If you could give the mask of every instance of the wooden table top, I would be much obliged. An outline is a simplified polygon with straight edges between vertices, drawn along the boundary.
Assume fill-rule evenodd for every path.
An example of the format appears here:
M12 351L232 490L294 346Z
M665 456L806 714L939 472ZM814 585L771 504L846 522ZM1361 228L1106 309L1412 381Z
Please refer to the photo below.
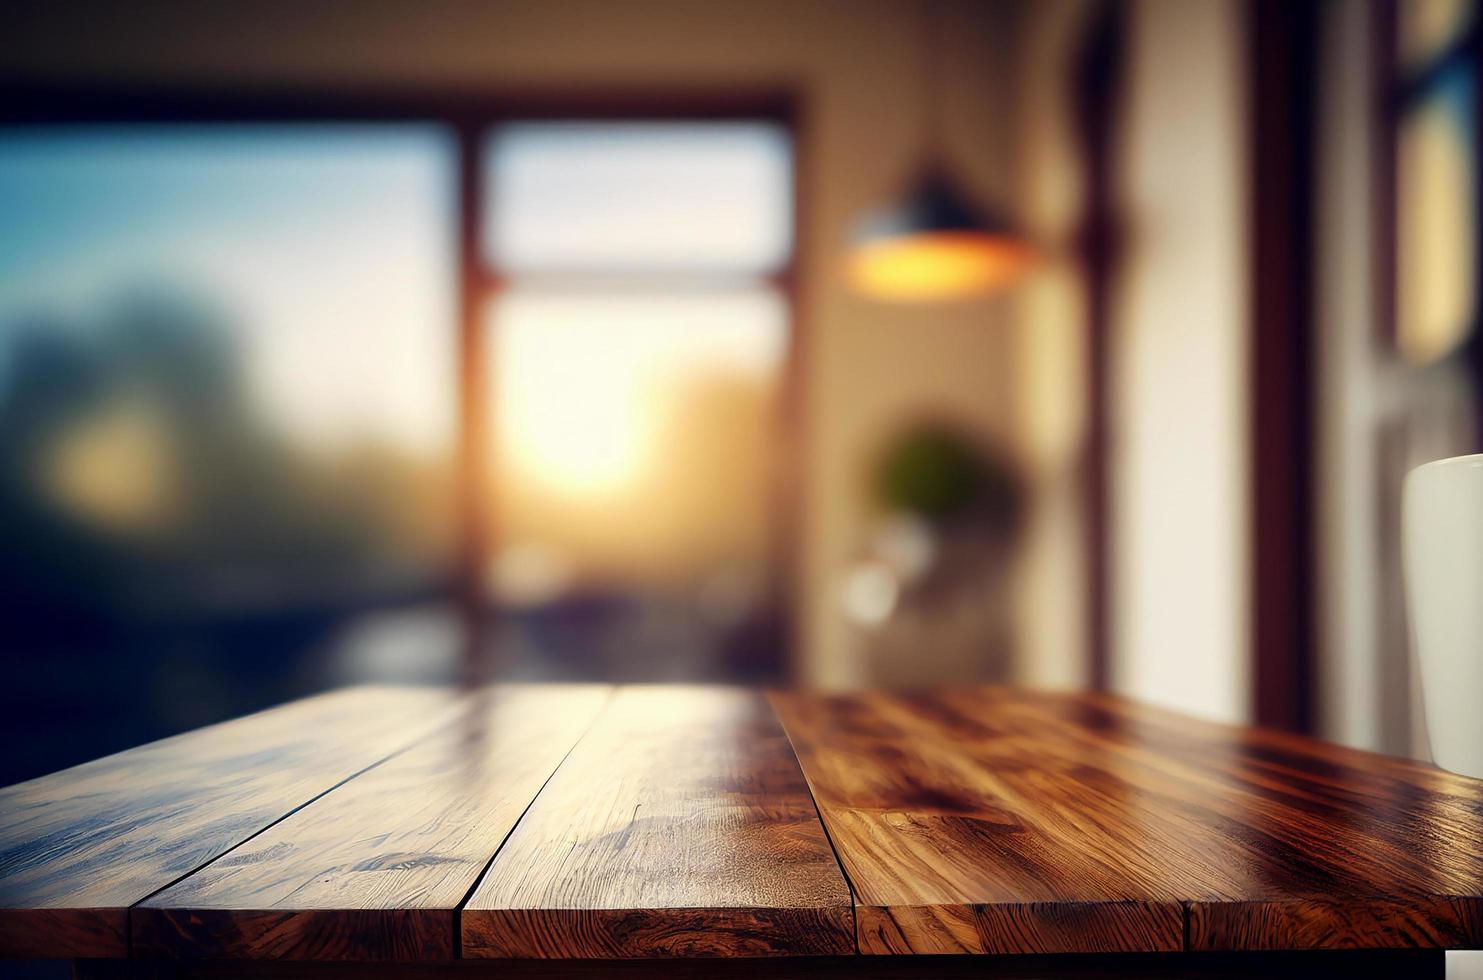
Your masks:
M936 693L825 695L691 687L498 686L474 692L369 687L328 694L125 752L0 791L0 956L341 960L519 959L965 953L1006 954L1483 947L1483 784L1432 767L1267 731L1209 724L1100 694L1063 695L987 687Z

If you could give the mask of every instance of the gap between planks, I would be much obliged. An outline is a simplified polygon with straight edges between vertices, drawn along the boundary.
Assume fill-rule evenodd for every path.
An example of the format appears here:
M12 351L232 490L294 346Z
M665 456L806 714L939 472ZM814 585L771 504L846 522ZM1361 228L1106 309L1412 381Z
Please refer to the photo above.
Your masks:
M458 723L460 711L472 696L470 692L459 696L443 710L446 718L432 724L402 745L380 758L342 778L330 786L286 811L217 854L210 857L188 871L148 893L129 905L125 911L125 940L127 958L134 959L134 909L236 851L290 817L364 774L373 770L437 735L444 730Z
M545 779L502 839L453 910L453 959L462 959L462 917L464 908L488 874L498 856L557 773L611 705L619 689L620 685L611 685L602 704Z
M813 807L840 873L850 894L852 927L856 955L860 955L860 946L858 912L859 902L855 885L841 858L828 822L818 804L813 782L801 760L791 732L781 716L777 712L773 702L773 692L767 691L764 697L787 741L803 779ZM1186 922L1186 939L1188 935L1188 926Z

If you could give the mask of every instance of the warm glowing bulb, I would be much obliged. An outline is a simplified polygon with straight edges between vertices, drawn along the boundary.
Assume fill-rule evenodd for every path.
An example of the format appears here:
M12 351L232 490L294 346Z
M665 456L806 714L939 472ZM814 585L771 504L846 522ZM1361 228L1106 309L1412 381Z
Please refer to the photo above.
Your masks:
M884 299L915 301L950 299L992 291L1018 278L1032 257L1028 247L1014 238L974 232L933 232L886 238L858 246L851 260L850 273L854 286L865 294Z

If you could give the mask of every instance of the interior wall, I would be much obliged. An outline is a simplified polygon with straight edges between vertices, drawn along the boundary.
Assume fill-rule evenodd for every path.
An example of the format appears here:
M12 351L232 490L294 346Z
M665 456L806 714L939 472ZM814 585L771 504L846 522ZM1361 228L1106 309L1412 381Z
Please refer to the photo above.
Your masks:
M869 682L855 639L837 614L839 579L861 543L868 512L861 478L866 459L903 419L919 413L950 417L982 436L1014 447L1017 363L1005 300L989 299L931 308L893 307L864 299L848 290L838 270L851 223L861 211L887 199L909 177L924 145L922 78L928 56L937 61L947 148L965 184L989 200L1005 200L1011 191L1012 25L1019 6L952 0L944 6L943 50L927 53L921 0L760 0L730 4L653 0L617 4L594 0L425 0L413 6L394 0L239 3L234 0L179 0L139 5L98 2L10 2L0 16L0 72L74 81L293 87L345 85L588 90L791 87L803 97L804 208L801 317L806 327L807 461L799 663L804 680L834 686Z
M1131 4L1124 144L1119 167L1127 226L1114 341L1113 489L1113 687L1122 693L1219 720L1246 721L1250 708L1249 604L1247 158L1243 6L1234 1L1138 0Z

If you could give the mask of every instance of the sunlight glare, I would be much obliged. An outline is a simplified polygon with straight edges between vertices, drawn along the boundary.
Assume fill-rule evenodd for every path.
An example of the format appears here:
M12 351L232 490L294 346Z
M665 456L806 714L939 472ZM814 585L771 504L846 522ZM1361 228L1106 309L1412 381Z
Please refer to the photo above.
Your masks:
M610 497L639 481L651 465L663 427L680 407L676 401L686 380L706 372L735 373L765 379L783 358L784 315L778 298L766 292L737 292L699 296L562 294L514 291L501 298L495 308L494 381L498 451L516 478L536 482L549 494L582 499Z

